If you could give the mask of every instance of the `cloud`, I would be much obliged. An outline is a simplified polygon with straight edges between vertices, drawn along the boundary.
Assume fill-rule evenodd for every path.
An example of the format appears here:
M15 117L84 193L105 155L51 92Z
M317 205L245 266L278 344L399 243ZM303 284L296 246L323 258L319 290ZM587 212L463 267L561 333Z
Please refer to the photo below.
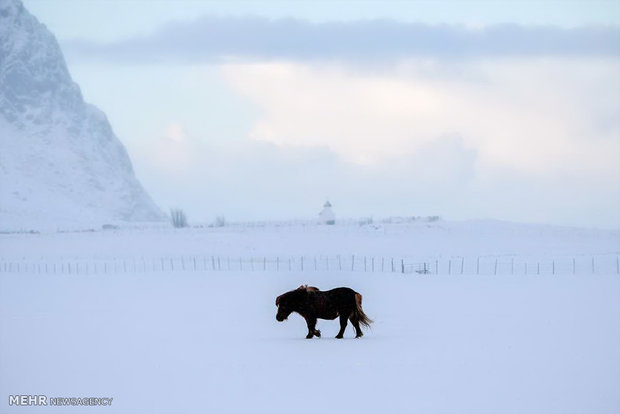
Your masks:
M159 141L146 140L130 149L138 171L155 198L186 208L191 217L209 219L221 214L232 220L301 217L312 217L327 196L343 216L440 215L452 218L486 217L580 225L620 226L620 139L620 78L620 58L499 58L454 62L430 59L410 59L388 68L370 69L335 63L297 62L271 62L218 65L221 85L239 98L222 112L205 112L192 125L185 121L162 123ZM222 117L235 126L240 115L234 109L241 101L255 109L232 138L221 139L198 127L207 120ZM207 89L201 95L201 99L212 100ZM184 139L169 139L180 134Z
M332 202L339 217L348 218L371 216L378 218L394 215L440 215L450 219L481 218L498 218L518 221L613 227L620 225L618 192L608 183L577 171L559 176L533 178L514 171L491 174L481 173L476 167L478 152L465 146L462 139L456 136L444 136L420 147L416 154L403 154L386 162L369 166L347 163L325 148L283 147L271 143L248 140L226 145L215 145L199 137L182 143L197 156L187 161L183 169L164 169L147 151L137 150L132 155L156 200L165 200L162 206L181 206L193 221L208 221L223 214L229 221L301 218L314 218L327 197Z
M421 149L446 136L456 135L462 139L463 147L477 151L476 168L492 172L498 169L536 176L561 174L575 170L606 177L617 176L620 101L620 85L616 77L620 70L620 60L587 61L559 58L538 60L500 59L471 63L450 64L415 60L400 64L391 72L356 71L341 65L311 65L283 62L224 65L221 70L231 85L261 108L261 114L250 132L250 138L282 146L325 147L346 161L362 165L371 165L418 153Z
M246 62L276 59L305 60L337 59L348 60L380 60L412 57L465 58L510 56L620 56L620 27L614 26L563 28L552 26L525 26L513 24L492 25L480 28L469 28L461 25L408 23L386 20L316 23L295 19L270 19L259 17L219 17L205 16L193 21L174 22L163 26L149 35L106 44L75 40L63 41L64 50L72 57L109 59L117 61L142 62L166 62L171 61L194 62Z
M171 140L179 142L186 139L186 133L182 125L175 123L170 123L166 129L165 137Z
M194 140L188 139L187 134L183 126L178 123L170 123L160 135L149 141L148 148L142 148L150 156L150 162L160 170L172 175L188 173L191 169L193 164L197 162L196 148L196 144Z
M73 56L108 59L116 71L129 67L148 82L141 87L146 96L168 96L173 99L154 99L142 108L143 119L152 119L153 101L175 104L162 107L162 118L176 121L162 124L156 133L133 146L132 156L155 198L186 207L191 216L209 218L224 214L230 219L312 217L327 196L344 216L378 215L442 215L454 218L491 217L516 220L620 227L620 116L620 57L617 27L567 29L505 25L474 29L451 25L436 26L379 21L313 24L297 20L272 20L257 18L203 18L191 23L173 23L149 35L111 44L65 43ZM138 104L123 113L139 114Z

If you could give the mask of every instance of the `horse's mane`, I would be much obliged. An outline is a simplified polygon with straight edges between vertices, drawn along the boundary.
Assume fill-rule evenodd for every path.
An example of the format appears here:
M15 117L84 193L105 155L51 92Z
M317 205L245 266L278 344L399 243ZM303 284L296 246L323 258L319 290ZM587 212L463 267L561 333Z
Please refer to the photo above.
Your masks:
M306 285L302 285L296 290L305 290L308 292L318 292L320 289L316 287L312 286L308 286L306 283Z
M300 293L300 291L305 291L309 293L311 292L315 293L320 291L320 289L316 287L312 286L308 286L306 283L306 285L302 285L298 287L299 288L287 292L281 295L276 298L276 306L278 306L280 301L282 297L286 295L287 296L291 294Z

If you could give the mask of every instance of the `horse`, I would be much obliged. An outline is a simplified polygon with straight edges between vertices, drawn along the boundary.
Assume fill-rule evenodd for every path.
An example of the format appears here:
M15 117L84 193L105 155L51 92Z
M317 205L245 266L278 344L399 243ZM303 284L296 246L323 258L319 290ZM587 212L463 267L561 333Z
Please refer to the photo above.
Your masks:
M279 322L285 321L292 312L297 312L306 320L308 331L306 338L321 337L321 331L316 329L317 319L335 320L339 316L340 330L336 336L337 339L342 339L347 325L347 320L350 320L356 332L356 339L364 336L359 324L368 328L373 321L362 311L362 295L352 289L345 287L341 287L326 291L322 291L314 286L302 285L296 289L285 293L277 297L275 303L278 309L275 319Z

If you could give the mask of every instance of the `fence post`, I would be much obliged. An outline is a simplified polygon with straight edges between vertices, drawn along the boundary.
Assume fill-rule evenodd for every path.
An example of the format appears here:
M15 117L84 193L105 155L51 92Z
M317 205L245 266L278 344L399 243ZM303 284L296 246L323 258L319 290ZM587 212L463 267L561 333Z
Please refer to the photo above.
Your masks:
M156 271L159 263L161 272L174 271L199 271L200 256L189 256L187 263L184 256L180 256L178 266L175 257L161 257L150 259L151 264L147 267L146 258L142 257L130 259L119 258L115 259L96 259L91 263L77 261L61 260L57 263L44 261L28 263L17 261L12 262L6 261L0 263L0 271L9 272L30 272L42 274L54 273L74 275L107 274ZM364 272L398 272L405 274L411 271L411 265L415 271L418 265L406 264L404 258L399 259L394 257L389 258L382 256L379 264L378 257L370 256L363 256L364 262ZM330 263L330 256L310 256L313 261L315 271L346 271L346 256L343 260L341 255L336 255L337 264ZM207 267L208 256L203 256L203 260L206 270L220 271L233 269L235 259L228 256L223 264L222 257L212 255L211 260L211 268ZM577 260L575 256L568 260L560 260L559 267L557 261L554 256L551 261L551 275L561 274L565 261L567 266L572 266L572 274L576 275ZM531 267L526 259L522 264L519 258L512 257L510 263L510 275L520 274L529 275ZM461 257L459 270L459 263L452 264L452 258L449 257L446 270L448 275L464 274L464 264L465 258ZM544 259L533 263L535 267L532 274L545 275L547 263ZM508 263L502 264L503 268L499 269L499 258L495 258L493 265L493 275L508 274L507 270ZM301 271L312 271L312 262L309 269L304 255L299 256ZM283 263L278 256L275 261L277 272L286 271L286 258ZM252 271L260 271L260 258L250 258ZM591 274L597 274L597 265L596 256L592 255L590 262ZM482 274L482 257L478 256L476 260L476 274ZM608 264L607 269L613 271L613 256L609 257L605 256ZM620 255L616 255L616 273L620 275ZM355 255L351 255L351 270L356 272ZM288 257L288 271L292 271L294 257ZM439 259L435 259L435 273L439 273ZM239 259L239 270L243 271L243 255ZM263 260L263 271L267 271L267 261L264 255ZM429 271L432 262L425 262L424 269ZM523 266L524 273L520 273L519 266ZM601 269L605 270L605 259ZM143 263L140 267L138 259ZM484 266L490 267L491 262Z

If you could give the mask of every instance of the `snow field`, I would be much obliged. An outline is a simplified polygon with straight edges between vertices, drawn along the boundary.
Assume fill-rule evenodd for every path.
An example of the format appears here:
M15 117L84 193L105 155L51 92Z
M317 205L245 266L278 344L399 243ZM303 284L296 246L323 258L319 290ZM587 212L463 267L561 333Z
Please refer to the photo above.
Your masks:
M39 234L0 234L0 272L63 274L120 274L179 271L196 272L228 271L314 273L355 272L390 273L423 273L449 275L509 275L620 274L620 232L612 230L594 230L486 221L468 222L418 222L414 223L361 225L351 222L330 226L280 222L257 225L234 225L217 228L198 228L176 229L161 225L103 231L45 233Z
M356 271L219 271L134 271L131 266L119 273L38 273L38 268L0 267L0 412L145 413L466 413L617 413L620 409L620 282L615 266L620 247L620 232L492 222L440 222L431 224L354 226L284 226L205 228L192 229L142 228L76 233L0 234L0 263L77 263L91 264L105 261L201 256L264 257L356 255L439 259L485 257L502 262L502 275L368 273ZM350 326L343 340L335 340L339 322L319 320L322 339L305 340L305 321L294 313L285 323L276 322L275 296L305 283L325 289L348 285L363 294L364 310L376 323L357 341ZM8 395L33 394L51 397L113 397L112 407L8 407ZM584 258L573 276L571 267L558 267L557 274L508 274L505 259L538 260L555 257ZM607 266L592 274L587 267L590 256L609 258Z
M217 255L222 256L263 257L314 255L369 256L447 257L506 256L537 257L620 254L620 231L523 224L495 221L468 221L460 222L440 221L434 223L320 226L316 225L281 225L267 223L263 226L230 226L218 228L197 228L173 229L167 224L163 227L121 228L117 230L76 232L43 232L39 234L0 234L0 255L4 258L34 258L144 257Z
M0 386L5 402L9 394L42 394L50 396L113 396L112 407L71 407L71 412L128 412L307 413L314 412L397 413L615 413L620 406L620 279L616 276L470 277L348 273L287 274L277 273L168 273L101 276L4 274L0 278L0 369ZM324 289L349 285L364 295L364 311L376 321L361 340L355 340L350 326L343 341L334 339L339 323L320 320L321 339L305 340L305 322L295 314L282 324L275 321L275 296L306 282ZM2 412L40 412L41 407L8 407L4 402ZM57 412L66 412L62 407L46 407Z

